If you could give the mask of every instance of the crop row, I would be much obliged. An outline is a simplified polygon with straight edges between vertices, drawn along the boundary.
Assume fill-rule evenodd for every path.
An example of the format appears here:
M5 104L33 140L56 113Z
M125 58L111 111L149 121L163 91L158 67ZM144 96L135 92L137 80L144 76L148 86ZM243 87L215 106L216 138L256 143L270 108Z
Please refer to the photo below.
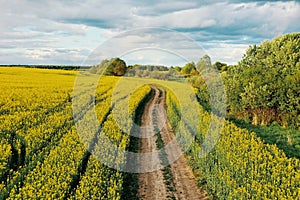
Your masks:
M264 144L255 134L240 128L231 123L205 111L202 107L199 106L200 113L200 117L194 141L186 152L189 156L190 163L194 171L202 175L199 177L199 183L206 183L210 189L212 194L220 199L297 199L300 195L300 164L298 159L292 158L287 158L283 152L274 145ZM176 122L180 118L182 113L178 113L179 105L175 95L174 97L171 92L167 92L168 116L174 129L176 129Z

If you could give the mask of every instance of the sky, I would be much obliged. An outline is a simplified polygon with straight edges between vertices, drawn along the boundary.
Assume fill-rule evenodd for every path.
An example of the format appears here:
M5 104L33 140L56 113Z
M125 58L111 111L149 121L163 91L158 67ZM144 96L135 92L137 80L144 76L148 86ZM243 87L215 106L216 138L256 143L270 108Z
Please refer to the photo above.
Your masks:
M285 33L300 32L300 1L248 1L238 0L228 1L204 0L200 1L182 0L147 0L143 1L87 0L0 0L0 64L31 64L76 65L93 65L99 63L103 59L113 57L121 57L129 64L138 64L182 65L189 61L197 62L203 55L208 54L213 62L218 61L225 62L229 64L236 64L242 57L249 45L258 44L265 40L270 40Z

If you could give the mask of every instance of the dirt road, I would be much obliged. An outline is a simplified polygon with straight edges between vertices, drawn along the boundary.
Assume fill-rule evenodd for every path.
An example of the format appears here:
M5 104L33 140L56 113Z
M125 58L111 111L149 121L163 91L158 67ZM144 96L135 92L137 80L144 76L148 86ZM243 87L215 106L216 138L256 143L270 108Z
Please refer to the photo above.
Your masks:
M139 188L138 191L140 199L147 200L153 200L157 199L161 200L168 199L194 200L203 199L210 199L205 191L197 187L197 183L192 171L188 165L184 156L182 155L181 157L170 165L163 168L159 166L157 167L161 169L151 172L143 173L139 174L138 181ZM162 143L165 145L169 143L175 137L169 122L166 117L165 92L162 88L155 86L151 86L153 91L153 95L149 102L146 104L144 112L142 116L142 122L141 127L148 127L140 130L145 132L141 133L150 137L146 138L139 139L139 152L142 153L158 151L161 147L158 146ZM173 145L171 150L164 152L164 155L153 154L153 156L146 161L142 160L138 161L141 168L146 168L150 165L161 164L163 159L171 160L172 152L176 152L181 151L178 145ZM159 129L159 133L155 134L155 130Z

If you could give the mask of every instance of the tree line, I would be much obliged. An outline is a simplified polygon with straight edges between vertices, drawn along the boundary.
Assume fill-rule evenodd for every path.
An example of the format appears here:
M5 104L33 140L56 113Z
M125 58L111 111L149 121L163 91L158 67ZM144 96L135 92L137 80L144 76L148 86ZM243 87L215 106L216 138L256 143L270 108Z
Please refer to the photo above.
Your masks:
M266 125L275 122L284 126L291 125L299 128L300 124L300 33L292 33L275 38L271 41L265 41L258 45L251 45L237 65L231 66L221 62L215 62L213 65L209 56L205 55L196 63L190 62L181 67L177 66L168 68L163 66L137 65L127 67L125 62L119 58L114 58L102 61L99 65L91 67L90 71L94 73L102 73L106 75L110 75L123 76L123 75L132 76L155 78L167 80L177 80L173 77L185 77L196 89L197 96L200 102L206 109L210 110L210 91L208 91L207 84L215 84L214 71L220 71L226 89L227 97L227 109L228 117L240 119L250 122L254 125ZM205 80L202 76L206 76Z
M299 127L300 123L300 33L294 33L278 37L271 41L265 41L259 45L253 45L249 47L241 61L235 66L228 69L224 76L227 90L229 114L239 118L251 119L253 125L265 125L275 121L285 126L292 125Z
M251 45L237 65L231 66L218 62L212 65L220 71L226 89L227 97L227 105L228 117L240 119L250 122L254 125L266 125L275 122L280 124L284 127L291 125L299 128L300 124L300 33L293 33L277 37L270 41L265 41L258 45ZM201 76L193 76L191 72L189 79L193 86L198 88L198 95L200 100L206 108L209 108L210 97L206 84ZM201 75L203 71L201 68L206 67L205 70L209 69L211 65L207 56L204 56L196 65ZM213 77L208 81L214 81Z

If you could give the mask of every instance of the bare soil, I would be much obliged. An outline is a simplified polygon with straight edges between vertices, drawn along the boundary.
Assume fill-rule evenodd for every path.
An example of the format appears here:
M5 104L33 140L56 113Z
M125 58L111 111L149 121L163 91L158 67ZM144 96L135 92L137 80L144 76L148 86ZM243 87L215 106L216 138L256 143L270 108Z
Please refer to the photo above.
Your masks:
M167 177L164 173L164 169L160 169L152 172L140 173L138 177L138 183L139 187L138 192L139 198L145 200L153 200L157 199L162 200L167 199L198 200L209 199L207 192L203 188L199 188L195 177L191 169L188 165L183 154L180 158L167 167L171 174L172 175ZM170 124L166 116L165 92L162 88L155 86L151 86L154 92L152 97L145 107L142 117L141 126L153 127L153 129L149 128L140 130L151 132L146 135L153 135L147 138L143 138L139 140L139 152L142 153L158 151L157 146L157 137L159 136L153 134L154 128L154 117L156 122L160 123L160 136L164 144L165 145L172 141L175 137ZM139 167L144 168L156 162L161 158L155 154L147 160L139 160ZM178 145L172 145L172 148L167 151L166 152L168 160L172 160L172 152L180 152L181 150ZM162 109L159 114L153 116L153 111L158 108Z

